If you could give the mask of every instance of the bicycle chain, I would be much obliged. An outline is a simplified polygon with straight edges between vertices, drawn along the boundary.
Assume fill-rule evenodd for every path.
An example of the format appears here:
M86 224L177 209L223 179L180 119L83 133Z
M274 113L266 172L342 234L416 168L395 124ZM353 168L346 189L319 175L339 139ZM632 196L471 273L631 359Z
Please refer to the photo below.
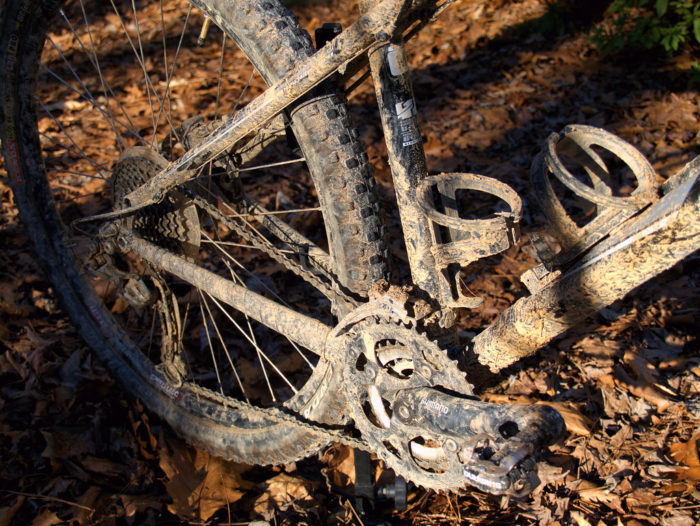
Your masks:
M265 408L257 406L228 397L194 384L187 383L187 388L195 394L215 401L226 407L231 407L240 411L262 417L277 423L295 426L309 432L317 434L331 442L335 442L371 453L373 451L369 444L364 440L352 437L341 430L330 429L323 424L306 419L296 414L286 412L276 407Z
M329 285L311 271L304 269L301 265L290 258L280 253L273 247L261 242L250 232L245 229L235 220L220 211L203 197L195 194L192 198L196 206L205 210L249 243L255 248L263 252L275 261L279 263L318 290L328 298L331 302L342 304L348 304L352 307L357 307L359 302Z
M372 452L370 445L365 441L351 436L339 430L329 429L322 424L305 419L298 415L286 412L278 408L266 408L260 407L227 397L193 384L188 384L188 388L194 393L214 399L223 405L232 407L240 411L259 416L277 423L295 426L309 432L319 435L330 442L340 443L350 447L368 452ZM290 258L280 253L267 244L261 242L250 232L245 229L236 221L219 210L203 197L195 194L192 198L194 204L213 216L253 246L261 251L321 292L330 300L350 304L354 307L359 306L358 302L328 285L312 272L308 271Z
M262 242L251 232L245 229L240 222L222 212L208 200L182 187L194 205L204 210L255 248L261 251L321 292L331 301L349 304L356 309L337 326L352 332L362 330L363 320L368 321L368 313L372 312L373 326L392 326L393 330L403 332L403 336L392 335L405 342L418 338L414 343L431 357L425 364L433 369L430 375L439 378L444 377L440 383L461 392L471 393L471 388L452 361L447 359L436 345L419 333L409 336L415 329L415 320L407 325L403 306L397 306L392 298L383 297L390 301L387 306L376 300L362 306L356 301L331 286L290 258L278 252L273 246ZM354 425L365 437L355 438L342 429L330 429L328 425L313 421L293 412L276 407L261 407L228 397L195 384L186 383L182 386L196 396L211 400L251 416L257 416L274 423L297 428L328 442L339 443L352 448L378 455L388 466L393 468L402 476L427 489L454 491L465 485L467 481L454 466L444 473L430 473L430 467L426 465L421 466L410 460L410 451L407 444L391 440L393 447L397 444L403 454L398 457L385 445L394 434L378 433L362 420L361 412L356 403L348 401L348 407L352 408ZM356 396L359 392L347 359L357 358L356 352L345 357L336 352L330 359L344 369L343 376L354 387L349 390ZM404 426L403 432L409 432L411 427Z

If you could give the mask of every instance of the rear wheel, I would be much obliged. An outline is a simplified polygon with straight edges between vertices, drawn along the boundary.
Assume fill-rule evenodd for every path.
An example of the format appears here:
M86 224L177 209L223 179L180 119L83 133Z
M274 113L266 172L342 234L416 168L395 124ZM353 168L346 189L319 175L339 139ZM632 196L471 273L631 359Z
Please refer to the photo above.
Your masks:
M139 2L124 0L97 2L72 1L57 7L55 0L6 0L3 7L0 61L3 116L0 130L9 177L23 221L60 299L85 338L125 386L189 440L219 455L253 464L285 463L310 454L325 442L315 433L263 416L248 407L281 406L315 420L339 422L337 407L332 406L338 376L317 356L219 302L194 284L181 281L112 244L109 224L76 220L122 208L124 196L203 138L222 116L236 111L313 51L310 40L292 15L273 0ZM298 103L214 164L203 166L196 180L170 193L165 200L126 219L132 232L167 250L295 310L306 312L332 326L332 307L342 310L362 299L372 282L386 275L385 247L371 171L340 97L333 93L316 93ZM202 49L195 46L205 15L214 21Z

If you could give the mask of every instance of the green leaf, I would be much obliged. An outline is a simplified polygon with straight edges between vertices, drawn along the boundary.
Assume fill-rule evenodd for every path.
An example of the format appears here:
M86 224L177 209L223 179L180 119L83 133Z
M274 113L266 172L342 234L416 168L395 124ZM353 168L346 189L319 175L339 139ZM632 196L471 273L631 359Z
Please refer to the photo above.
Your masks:
M700 18L696 18L693 22L693 33L698 43L700 43Z
M663 16L666 12L668 8L668 0L656 0L656 11L658 16Z

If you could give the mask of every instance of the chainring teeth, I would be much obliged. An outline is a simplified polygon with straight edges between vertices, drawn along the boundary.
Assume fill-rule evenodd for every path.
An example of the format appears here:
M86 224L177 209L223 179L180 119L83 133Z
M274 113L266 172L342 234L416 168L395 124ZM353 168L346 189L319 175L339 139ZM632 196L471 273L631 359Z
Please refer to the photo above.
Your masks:
M355 425L382 461L403 477L426 489L454 491L466 485L456 449L452 452L445 450L439 439L402 422L394 413L393 403L398 390L439 386L466 394L472 395L472 388L456 365L438 345L416 330L418 324L412 319L394 320L376 316L366 318L353 326L340 338L336 339L334 359L343 361L343 373L347 388L347 398ZM382 401L375 400L378 395Z

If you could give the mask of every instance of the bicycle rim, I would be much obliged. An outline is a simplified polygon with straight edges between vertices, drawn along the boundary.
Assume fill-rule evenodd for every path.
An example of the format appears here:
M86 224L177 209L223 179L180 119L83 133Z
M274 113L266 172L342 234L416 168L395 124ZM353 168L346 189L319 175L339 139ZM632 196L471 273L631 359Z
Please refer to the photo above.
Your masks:
M4 77L3 94L13 107L6 109L4 140L19 207L64 303L86 337L128 387L190 439L226 457L262 463L291 461L318 447L318 439L307 433L291 433L286 442L298 442L292 449L256 444L256 439L282 437L284 426L226 407L229 399L260 406L285 405L312 418L329 419L327 392L334 389L331 371L313 354L222 304L193 284L179 281L124 253L94 254L100 224L74 224L79 218L120 208L122 196L152 175L159 165L184 151L204 125L241 107L284 71L290 61L310 52L310 45L287 12L272 2L253 2L222 12L208 3L169 2L139 3L127 1L102 3L73 2L56 12L42 49L40 36L23 36L17 48L6 38L4 62L11 72ZM170 196L168 207L152 209L132 219L140 236L292 308L307 311L332 324L331 301L260 250L290 257L292 262L308 264L335 289L351 287L381 273L375 253L379 227L366 221L348 235L365 252L359 265L338 250L344 236L332 227L330 249L325 234L321 201L328 200L328 185L315 186L306 164L328 166L323 148L309 148L316 122L325 136L342 136L339 143L357 138L347 129L343 106L332 96L325 96L289 113L293 121L312 120L290 132L283 118L247 141L230 159L240 171L236 180L224 175L220 165L204 166L195 181ZM249 198L319 247L313 254L299 254L295 244L272 234L273 228L242 214L235 196L241 187ZM32 19L37 25L49 18L49 1L5 7L19 26ZM195 46L204 18L195 3L227 29L226 35L213 23L202 49ZM271 41L249 36L256 25L273 29L278 38ZM339 155L360 160L345 167L366 163L353 143ZM347 196L333 214L342 216L353 209ZM17 132L30 138L13 157ZM362 262L374 256L375 268L363 268ZM345 170L341 178L344 187L354 177ZM183 124L194 126L192 135L184 135ZM200 125L187 120L194 115L204 118ZM13 52L24 64L14 69ZM37 74L39 79L32 91L29 79ZM246 26L234 22L246 14ZM201 66L206 74L198 74L192 65ZM374 195L367 187L360 194Z

